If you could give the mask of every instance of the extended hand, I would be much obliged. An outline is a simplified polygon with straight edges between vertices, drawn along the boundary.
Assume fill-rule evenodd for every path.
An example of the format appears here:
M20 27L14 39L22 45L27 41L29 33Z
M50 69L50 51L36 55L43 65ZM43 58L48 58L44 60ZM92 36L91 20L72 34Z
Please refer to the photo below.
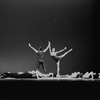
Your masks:
M50 41L47 42L50 44Z
M28 45L31 46L30 42Z
M51 44L49 40L48 43L49 47Z
M63 48L66 49L67 49L67 47Z

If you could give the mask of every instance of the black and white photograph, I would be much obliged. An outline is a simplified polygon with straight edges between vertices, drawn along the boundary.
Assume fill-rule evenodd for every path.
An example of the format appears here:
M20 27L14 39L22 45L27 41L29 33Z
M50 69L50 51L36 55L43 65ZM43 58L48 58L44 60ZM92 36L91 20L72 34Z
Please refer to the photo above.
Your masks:
M100 85L100 68L97 64L97 58L98 54L97 54L99 46L97 40L97 35L100 31L99 30L100 22L98 2L95 0L0 0L0 91L0 100L59 100L99 100L99 93L97 92L100 88L99 83Z

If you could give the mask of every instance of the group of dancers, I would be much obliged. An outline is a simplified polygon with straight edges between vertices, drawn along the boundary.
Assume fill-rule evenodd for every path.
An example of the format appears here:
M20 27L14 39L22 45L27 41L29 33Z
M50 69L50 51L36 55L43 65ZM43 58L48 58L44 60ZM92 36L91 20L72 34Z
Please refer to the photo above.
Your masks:
M36 50L33 46L32 47L30 43L28 44L30 48L31 47L37 54L38 57L37 68L38 71L41 65L43 69L43 73L47 72L46 71L46 68L45 63L43 57L44 59L44 53L49 49L50 54L53 60L54 59L55 60L57 67L57 77L61 76L60 75L59 70L60 72L60 62L63 57L67 54L73 50L71 49L69 50L63 54L59 56L57 54L67 49L67 47L64 48L64 49L57 51L55 51L55 48L52 48L51 50L51 43L52 42L48 41L48 45L43 51L43 48L41 46L37 49Z

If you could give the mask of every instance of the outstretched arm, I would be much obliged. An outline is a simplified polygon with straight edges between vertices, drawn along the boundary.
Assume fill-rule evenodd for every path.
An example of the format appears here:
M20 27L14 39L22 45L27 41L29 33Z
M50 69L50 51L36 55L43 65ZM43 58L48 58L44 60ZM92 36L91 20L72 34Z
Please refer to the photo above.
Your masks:
M38 53L38 49L37 51L34 47L32 47L30 43L28 44L30 48L31 47L36 53Z
M59 53L65 50L66 48L65 46L65 48L59 51L56 51L56 53Z
M50 42L48 40L48 47L47 45L46 49L42 50L45 52L47 51L50 46Z
M51 43L49 41L50 46L49 44L49 51L51 55Z

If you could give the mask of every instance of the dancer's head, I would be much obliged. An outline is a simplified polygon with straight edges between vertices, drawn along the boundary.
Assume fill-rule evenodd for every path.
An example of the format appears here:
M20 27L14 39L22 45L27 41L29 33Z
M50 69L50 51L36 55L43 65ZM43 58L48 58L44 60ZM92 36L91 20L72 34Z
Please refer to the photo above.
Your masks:
M40 46L38 49L38 51L43 51L42 47Z
M52 52L55 52L55 48L52 48Z

